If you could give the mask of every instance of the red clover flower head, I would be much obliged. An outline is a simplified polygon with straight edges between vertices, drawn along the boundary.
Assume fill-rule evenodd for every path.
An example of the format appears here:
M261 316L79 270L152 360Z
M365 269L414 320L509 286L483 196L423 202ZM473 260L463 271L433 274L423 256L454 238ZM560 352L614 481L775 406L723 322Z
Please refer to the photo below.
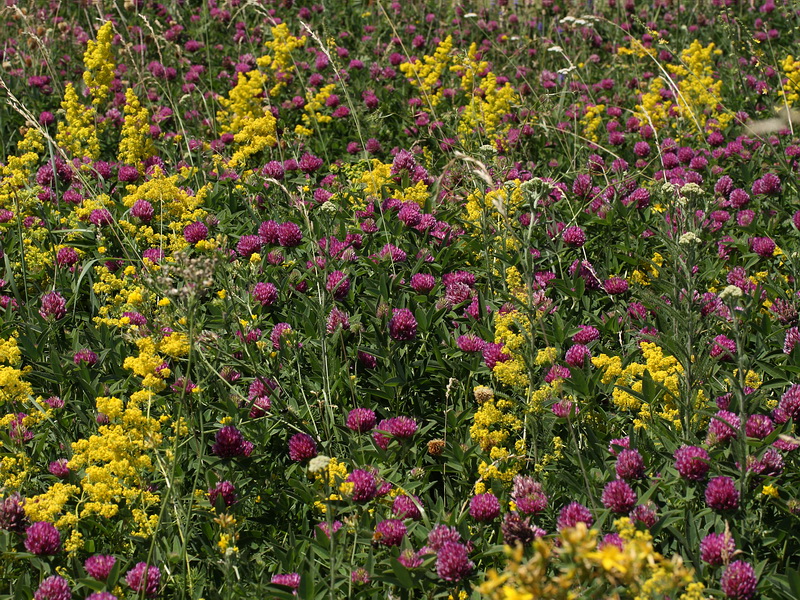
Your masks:
M710 457L706 451L702 448L694 446L682 446L676 450L674 454L675 462L675 467L682 478L692 481L702 481L706 476L710 467L709 462Z
M593 518L588 508L577 502L574 501L562 508L557 519L557 528L559 531L567 528L575 527L579 522L583 522L589 527L594 523Z
M736 550L735 542L732 536L728 532L720 534L712 533L704 537L700 543L700 551L702 560L713 566L718 566L728 563Z
M355 469L348 475L346 482L353 483L352 499L357 502L365 502L374 498L378 492L375 476L371 471L360 469Z
M271 283L258 282L254 287L252 291L252 295L255 300L265 307L273 305L276 302L278 295L277 287Z
M636 494L627 482L621 479L617 479L610 482L606 485L602 494L601 500L605 508L609 509L613 512L619 514L626 514L630 512L635 505L637 500Z
M371 431L376 426L376 415L371 409L365 408L355 408L349 412L346 422L346 426L353 431L359 433L363 433Z
M436 568L437 575L442 579L449 582L455 582L460 580L467 576L472 572L474 565L468 558L468 548L462 543L448 541L443 544L437 553Z
M513 480L513 486L511 494L512 499L516 505L518 511L527 514L537 514L545 510L548 504L547 496L544 493L541 484L535 481L530 477L526 476L516 475Z
M478 494L472 497L470 501L470 507L469 511L471 517L480 522L485 522L492 521L498 517L500 513L500 504L498 498L490 492L488 493Z
M705 491L705 500L709 507L718 511L733 510L739 507L739 498L740 494L733 481L730 477L720 476L710 480Z
M407 529L402 520L394 519L388 519L378 523L375 528L375 532L373 536L373 543L377 545L383 545L388 547L399 546L406 535Z
M626 481L641 479L645 476L645 468L643 459L640 453L636 450L623 450L618 454L615 469L618 477Z
M317 456L317 447L312 437L304 433L297 433L290 438L288 446L290 459L296 462L302 462Z
M60 293L54 291L46 294L41 298L41 307L39 311L40 316L44 319L50 321L58 320L66 316L66 301Z
M749 563L740 560L732 563L727 567L720 580L720 587L725 595L732 600L751 600L755 595L757 580L754 569Z
M417 322L411 310L404 308L394 309L392 318L389 322L389 333L391 338L396 341L406 341L414 339L417 333Z
M34 594L34 600L69 600L73 597L67 580L59 575L53 575L46 578L42 581Z
M52 523L42 521L38 521L31 524L26 530L26 538L24 544L27 551L36 555L55 555L61 550L61 541L59 532Z
M297 573L291 573L287 574L277 574L273 575L271 579L271 583L284 586L291 588L295 590L299 588L300 582L300 575Z
M149 566L143 562L139 562L137 565L127 572L125 576L125 580L127 584L135 593L143 593L147 598L157 597L161 574L160 569L156 566Z

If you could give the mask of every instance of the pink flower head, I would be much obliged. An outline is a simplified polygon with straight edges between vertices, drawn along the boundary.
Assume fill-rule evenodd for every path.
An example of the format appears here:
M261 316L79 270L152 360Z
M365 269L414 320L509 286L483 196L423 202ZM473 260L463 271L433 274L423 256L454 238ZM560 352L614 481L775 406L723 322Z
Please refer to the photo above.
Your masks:
M278 244L283 247L294 247L299 245L302 240L302 232L297 224L290 222L285 222L280 225L278 229Z
M621 479L617 479L610 482L606 485L602 494L601 500L605 508L609 509L613 512L619 514L626 514L635 506L637 499L636 494L627 482Z
M562 237L565 244L575 247L580 247L584 245L586 241L586 236L583 230L577 226L571 226L563 230Z
M407 529L403 521L396 519L388 519L378 523L375 528L375 532L373 536L373 540L376 545L383 545L388 547L399 546L406 535Z
M130 210L130 214L145 223L149 223L152 219L155 211L151 203L145 200L140 199L135 202Z
M59 575L53 575L46 578L42 581L34 594L34 600L69 600L73 597L67 580Z
M349 412L346 423L346 426L353 431L359 433L363 433L371 431L376 426L376 415L371 409L365 408L355 408Z
M611 277L613 278L606 279L603 284L603 287L606 292L611 295L616 295L624 293L628 291L629 285L627 281L619 277Z
M473 496L470 501L470 507L469 511L471 517L480 522L487 522L496 519L500 513L500 505L499 501L495 495L489 492Z
M304 433L297 433L290 438L288 446L290 459L296 462L302 462L317 456L317 447L312 437Z
M557 519L557 529L560 531L564 529L574 527L579 522L584 522L589 528L593 523L593 518L588 508L577 502L572 502L562 508Z
M466 334L458 337L456 341L458 347L461 351L473 353L481 352L487 343L484 340L473 334Z
M357 502L365 502L370 500L377 496L378 491L375 476L371 471L360 469L355 469L348 475L346 482L353 483L352 499Z
M636 505L629 515L629 516L634 523L639 522L643 524L646 527L650 528L657 522L658 518L655 505L651 502L646 502L648 503Z
M513 480L513 486L511 495L512 499L516 505L518 511L527 514L537 514L545 510L548 504L547 496L544 493L541 484L535 481L530 477L526 476L516 475Z
M410 285L415 292L419 294L426 294L430 292L436 284L436 280L433 275L421 273L416 273L411 278Z
M109 555L93 555L86 559L84 566L85 569L90 576L100 581L105 581L110 574L116 562L116 557Z
M186 242L190 244L195 244L200 241L207 239L209 233L208 228L204 223L197 221L186 226L183 231L183 235Z
M725 410L720 410L712 418L708 426L708 443L723 443L731 439L736 439L741 425L739 416L732 412Z
M585 325L581 325L579 330L572 338L573 343L585 345L600 338L600 332L594 327Z
M346 298L350 289L350 280L342 271L336 270L329 274L326 283L326 290L333 295L334 299L341 300Z
M713 566L717 566L728 563L736 550L735 542L732 536L728 532L721 534L711 533L703 538L700 543L700 551L702 560Z
M569 348L565 354L565 361L569 366L579 368L583 367L587 362L591 360L591 353L587 346L582 344L575 344Z
M474 568L474 564L469 560L467 547L461 543L457 542L445 542L437 552L436 569L437 574L441 579L451 582L459 581L470 574Z
M740 560L732 563L727 567L720 580L720 587L725 595L732 600L751 600L755 595L757 583L757 579L753 568L749 563Z
M710 467L708 453L702 448L694 446L686 446L684 445L676 450L674 454L675 462L675 467L682 478L692 481L699 481L704 480Z
M373 432L373 438L376 444L382 449L387 449L392 438L403 440L411 438L417 430L417 423L413 418L402 416L382 420L378 426L378 431Z
M60 293L54 291L46 294L41 298L41 306L39 313L42 318L49 321L58 320L66 316L66 301Z
M750 240L750 249L761 257L766 258L772 257L776 247L775 241L768 237L755 237Z
M417 333L417 322L411 310L404 308L394 309L392 318L389 322L389 333L391 338L396 341L407 341L415 338Z
M733 510L738 508L740 494L733 481L730 477L720 476L710 480L705 491L705 500L709 507L718 511Z
M296 590L300 587L300 575L297 573L290 573L288 574L276 574L271 577L271 583L278 585L284 586Z
M42 521L38 521L27 527L24 545L27 551L36 555L56 555L61 549L61 541L59 532L52 523Z
M785 417L784 422L787 420L792 419L796 422L800 422L800 384L794 384L786 390L782 396L777 409L781 415Z
M636 450L623 450L618 454L615 468L618 478L629 481L644 478L645 472L645 468L643 459L640 453Z
M719 335L715 337L711 347L710 356L712 358L718 358L722 361L731 361L736 355L736 342L724 335Z
M265 307L273 305L277 301L278 293L277 288L274 284L259 282L254 287L252 291L252 295L255 300Z
M212 506L216 505L217 499L221 498L225 506L230 506L237 502L237 496L235 492L235 486L229 481L218 481L214 488L210 488L208 491L209 501Z
M417 496L399 495L394 499L392 506L392 513L398 518L402 519L409 518L415 520L421 519L421 513L419 507L421 505L421 501Z
M240 431L234 426L229 425L223 427L216 433L215 442L212 446L212 453L223 458L230 458L240 456L248 456L252 450L253 446L251 442L247 442Z

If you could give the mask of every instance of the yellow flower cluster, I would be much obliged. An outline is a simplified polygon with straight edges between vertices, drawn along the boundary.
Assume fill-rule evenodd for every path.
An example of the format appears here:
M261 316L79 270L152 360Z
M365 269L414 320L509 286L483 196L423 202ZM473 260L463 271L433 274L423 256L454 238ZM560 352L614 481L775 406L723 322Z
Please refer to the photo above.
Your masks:
M12 366L0 366L0 405L8 403L23 403L27 402L33 391L30 383L23 380L24 375L30 370L30 367L19 369Z
M681 53L682 65L668 65L668 70L679 77L677 103L681 115L692 117L691 122L700 130L704 130L709 116L715 118L717 122L712 128L716 129L724 129L732 120L734 115L717 111L721 101L721 93L722 81L713 79L713 57L723 54L721 50L715 48L715 44L711 43L704 47L698 40L694 40L690 46Z
M483 459L478 466L479 481L475 483L475 493L480 494L486 492L486 486L485 482L498 481L505 485L510 484L513 480L514 476L518 474L523 463L517 457L524 455L526 448L525 442L522 438L515 442L515 448L516 456L512 456L510 451L506 448L502 447L493 447L490 451L490 456L491 464Z
M17 155L8 155L5 166L0 166L0 208L15 210L13 212L26 211L38 204L38 187L29 187L29 181L39 162L39 158L44 151L43 138L40 131L34 127L27 129L22 139L17 146Z
M392 182L391 163L383 163L377 159L373 159L371 168L363 173L360 178L360 183L364 185L364 193L367 197L372 196L379 198L382 187Z
M476 57L478 49L477 43L473 42L470 46L464 61L460 63L452 65L449 70L460 75L461 79L460 85L461 89L469 94L473 93L478 85L477 83L481 74L487 71L490 64L486 61L478 61Z
M123 503L130 509L140 532L150 520L143 511L157 503L160 496L147 490L145 475L154 469L149 452L159 446L163 439L160 421L145 414L140 405L149 394L145 392L137 392L131 396L125 407L120 399L103 397L96 399L97 411L107 410L112 414L104 413L111 423L99 427L97 435L72 443L73 456L68 465L70 469L79 473L81 490L79 518L94 514L109 518L117 515Z
M415 202L423 209L430 195L428 186L424 181L420 181L412 186L409 186L401 190L395 194L395 197L402 202Z
M65 519L60 514L69 500L80 492L79 488L73 485L57 482L52 485L45 493L34 496L28 499L24 506L25 513L31 521L45 521L53 523L58 527L63 527L67 522L71 520L71 515Z
M530 320L516 309L505 313L495 313L495 332L494 343L503 343L505 352L511 355L512 359L502 362L498 362L492 370L493 374L500 382L513 387L524 387L530 384L529 377L522 353L526 340L530 338L531 330Z
M120 227L127 233L132 236L144 247L161 247L168 253L180 251L188 245L182 234L184 227L190 223L204 219L208 213L201 207L211 188L211 184L204 185L192 195L187 189L178 185L188 178L189 172L179 172L167 177L157 166L151 177L139 186L131 185L126 188L127 194L122 200L125 207L131 208L138 199L147 200L153 207L155 213L151 223L137 225L129 220L123 219L119 221Z
M641 394L643 387L642 377L646 371L654 382L664 387L663 404L655 414L671 422L677 427L681 426L676 407L678 397L680 393L680 377L683 372L683 368L674 357L665 356L661 348L654 343L641 342L641 350L646 363L632 362L623 369L621 357L602 354L592 358L593 366L603 370L602 383L607 384L613 382L615 387L612 393L612 401L620 410L639 411L639 418L634 421L635 428L646 428L646 424L653 414L653 402L644 402L627 390Z
M290 35L287 24L283 23L270 29L274 40L265 42L266 47L273 53L259 57L256 64L263 69L270 69L276 74L277 82L268 92L271 97L276 97L286 85L286 80L290 77L287 71L293 64L291 53L295 50L304 46L307 40L306 36L296 37Z
M516 416L510 413L513 403L507 400L493 398L484 402L478 409L473 418L473 424L470 429L470 437L481 446L482 450L488 452L492 447L503 445L508 439L512 432L521 429L522 423Z
M549 383L545 383L530 394L528 405L529 412L537 414L542 412L547 401L557 399L561 393L563 380L557 378Z
M236 86L230 91L227 98L223 97L218 100L222 108L217 113L217 119L221 132L237 133L245 129L249 122L264 116L263 97L268 76L258 70L252 70L247 73L239 73Z
M411 62L402 63L399 68L410 84L419 89L421 94L431 106L436 106L442 98L441 87L441 77L446 70L451 60L451 52L453 48L452 36L447 36L447 38L439 43L433 55L425 55L422 59Z
M789 55L780 63L785 77L785 81L782 88L779 92L779 96L783 98L789 107L800 101L800 60L795 60L794 55Z
M650 285L650 280L659 277L659 269L663 266L664 260L663 256L657 252L656 252L648 263L644 264L638 269L634 270L629 279L629 283L645 286Z
M162 370L156 375L156 370L164 361L163 357L159 356L156 342L150 337L143 337L136 340L139 353L136 357L130 356L125 358L123 365L124 368L132 371L137 375L143 378L142 382L142 386L155 392L163 390L166 386L164 378L170 374L168 370Z
M659 52L654 48L647 48L638 40L632 37L630 47L622 46L618 48L617 53L620 56L634 56L638 58L652 57L655 58Z
M190 350L190 343L187 335L179 332L173 332L168 336L163 338L159 344L159 350L165 354L173 358L179 358L187 356Z
M466 220L475 226L479 226L483 215L490 215L495 225L501 225L505 214L512 222L519 206L525 200L520 180L515 180L508 184L512 190L509 194L508 187L503 187L483 193L481 190L476 190L468 196L466 204Z
M227 165L232 168L236 168L246 163L247 159L263 150L277 145L276 128L276 121L272 114L266 111L264 115L250 122L240 131L234 135L234 141L238 147Z
M713 58L723 53L712 43L704 47L698 40L694 40L689 47L681 52L681 64L667 64L666 69L675 77L675 83L668 86L665 79L659 77L653 80L637 108L636 114L642 126L649 124L656 129L667 127L678 129L680 121L678 117L685 119L691 132L704 131L711 129L723 129L732 121L733 115L718 110L721 100L722 81L713 77ZM665 90L673 91L675 100L664 100L661 93ZM708 123L709 117L715 120L713 125Z
M93 106L84 106L80 101L72 83L67 83L65 94L61 106L65 113L65 120L58 122L56 140L60 147L74 157L79 158L88 157L96 161L101 151L95 123L96 112Z
M494 142L504 136L508 131L510 124L501 128L503 116L510 112L512 105L517 99L516 93L510 83L506 82L502 87L498 87L496 74L489 72L483 79L480 88L483 92L482 98L479 94L472 94L469 103L464 109L457 128L459 136L463 141L473 134L479 132L488 142Z
M330 84L323 87L314 95L310 90L306 95L306 104L304 107L304 112L302 119L306 126L309 130L316 123L328 123L332 121L332 117L321 113L327 99L332 95L336 88L336 84Z
M639 119L641 126L649 125L655 129L660 129L667 126L670 121L670 108L672 105L672 101L664 101L661 95L661 91L667 88L664 78L656 77L651 82L648 87L648 91L642 95L641 104L637 106L637 111L636 115Z
M0 459L0 478L6 491L19 490L30 473L30 459L23 451L14 456L7 455ZM16 414L11 414L9 419L3 418L3 425L7 426L11 419L16 418Z
M248 158L268 147L273 147L277 144L276 131L276 121L269 109L263 105L263 98L268 77L259 70L253 70L245 74L239 72L237 84L230 92L228 98L220 98L221 110L217 112L217 120L223 132L233 133L237 149L228 165L234 168L244 164Z
M655 551L649 532L636 531L628 518L616 520L615 525L625 543L622 551L615 544L607 544L600 550L598 546L598 531L588 528L582 523L558 532L559 545L540 538L534 541L534 551L530 559L525 559L522 544L515 548L505 547L509 561L502 574L493 569L487 573L486 580L478 590L492 600L534 600L541 598L560 600L601 597L618 600L647 600L652 598L669 596L683 600L703 600L703 585L695 581L693 571L684 565L680 556L676 555L669 559Z
M115 67L111 45L113 34L112 22L108 21L99 28L96 41L89 40L83 58L84 66L83 81L90 91L93 98L92 102L96 105L100 104L108 97L110 84L113 83Z
M141 162L155 154L155 149L149 134L149 113L147 108L143 107L132 88L127 88L126 93L126 103L124 109L124 121L121 132L121 137L118 148L118 159L120 163L135 166L142 170Z
M602 116L605 112L606 108L605 104L597 104L599 105L587 106L584 114L580 121L583 127L583 136L595 143L599 142L599 137L597 134L598 129L600 129L602 125Z
M7 339L0 339L0 361L11 365L15 365L19 363L21 359L21 351L20 351L15 337L12 336Z
M346 496L352 493L355 484L345 481L349 474L348 470L345 464L339 461L336 457L332 457L326 467L320 471L315 472L313 475L315 482L325 482L331 489L338 490L339 493L333 493L328 496L326 500L341 500L343 496ZM327 507L325 503L321 501L314 501L314 507L322 513L326 513Z

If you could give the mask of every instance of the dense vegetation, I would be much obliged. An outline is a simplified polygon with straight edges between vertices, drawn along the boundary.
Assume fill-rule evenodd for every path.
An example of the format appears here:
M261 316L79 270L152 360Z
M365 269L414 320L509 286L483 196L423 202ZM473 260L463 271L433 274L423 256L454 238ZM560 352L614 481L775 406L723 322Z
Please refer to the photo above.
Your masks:
M800 333L798 329L800 117L800 11L791 0L686 2L450 2L210 0L202 1L8 2L3 10L0 122L0 246L0 597L43 600L149 598L487 598L786 599L800 598L800 438Z

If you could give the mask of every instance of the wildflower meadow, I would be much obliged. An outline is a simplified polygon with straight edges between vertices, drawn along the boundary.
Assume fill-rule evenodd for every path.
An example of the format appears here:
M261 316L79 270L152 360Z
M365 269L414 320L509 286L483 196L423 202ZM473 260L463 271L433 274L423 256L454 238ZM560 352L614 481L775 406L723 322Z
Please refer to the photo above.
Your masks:
M431 599L462 600L800 599L800 378L800 6L793 0L482 0L71 0L6 0L0 10L0 594L0 600Z

